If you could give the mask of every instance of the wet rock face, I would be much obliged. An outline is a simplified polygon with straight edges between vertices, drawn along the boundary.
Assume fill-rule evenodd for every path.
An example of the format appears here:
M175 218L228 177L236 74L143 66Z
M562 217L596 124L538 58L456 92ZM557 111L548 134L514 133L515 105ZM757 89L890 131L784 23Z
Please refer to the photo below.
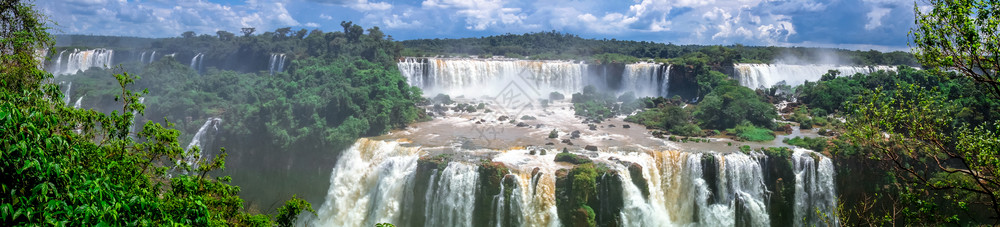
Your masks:
M496 207L493 203L493 198L501 193L501 186L502 182L510 169L498 162L494 162L482 161L479 166L479 182L480 187L476 190L476 198L473 219L474 226L488 226L492 223L497 223L496 216Z
M649 187L647 182L642 174L642 166L636 163L632 163L628 165L629 174L631 178L632 183L638 187L644 198L648 199L649 195Z
M586 145L585 148L585 150L592 151L596 151L594 152L598 151L598 148L596 146L590 145Z

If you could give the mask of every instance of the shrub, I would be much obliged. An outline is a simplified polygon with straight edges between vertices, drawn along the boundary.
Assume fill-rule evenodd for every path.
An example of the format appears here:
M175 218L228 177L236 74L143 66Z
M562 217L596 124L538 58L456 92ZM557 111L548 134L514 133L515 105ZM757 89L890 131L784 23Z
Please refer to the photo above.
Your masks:
M744 123L739 125L734 128L729 130L737 135L740 139L748 141L770 141L775 139L774 132L768 129L759 128L752 125L748 123Z

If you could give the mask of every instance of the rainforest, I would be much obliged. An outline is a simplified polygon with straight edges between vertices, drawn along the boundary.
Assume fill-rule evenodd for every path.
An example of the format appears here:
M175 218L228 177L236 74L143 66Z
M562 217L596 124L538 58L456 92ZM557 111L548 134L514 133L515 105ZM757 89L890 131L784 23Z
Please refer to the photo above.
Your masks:
M5 1L0 4L0 177L0 222L6 225L217 226L837 226L996 225L1000 222L1000 89L997 2L932 0L875 6L909 13L882 15L858 29L859 34L902 33L897 44L860 38L864 46L837 45L836 39L815 38L800 24L781 24L784 42L749 39L729 40L730 32L701 37L708 27L690 32L660 28L656 18L648 28L635 26L655 1L636 1L624 15L556 17L538 26L540 12L567 12L568 8L500 1L470 1L483 10L499 4L498 19L490 23L461 9L441 18L429 13L457 9L467 4L428 0L420 3L293 1L256 2L181 1L174 3ZM191 7L232 11L225 17L243 17L234 28L225 19L210 27L191 18L174 21L161 13ZM458 26L430 25L416 20L402 28L392 20L372 19L380 11L424 16ZM72 15L89 15L85 7L143 23L140 27L90 22ZM629 23L625 28L554 26L565 18L580 22ZM668 9L663 15L678 25L693 22L670 15L701 12L698 5ZM318 8L325 23L274 24L314 12ZM700 17L709 21L726 8L720 4ZM260 19L269 10L298 12ZM742 6L748 14L773 2ZM365 16L331 13L335 9L365 12ZM771 23L768 16L757 16L753 23ZM808 5L791 8L811 12L817 5ZM816 3L832 11L839 3ZM135 17L133 10L150 13L148 18ZM645 35L658 32L669 36L656 39ZM592 6L582 0L574 11Z

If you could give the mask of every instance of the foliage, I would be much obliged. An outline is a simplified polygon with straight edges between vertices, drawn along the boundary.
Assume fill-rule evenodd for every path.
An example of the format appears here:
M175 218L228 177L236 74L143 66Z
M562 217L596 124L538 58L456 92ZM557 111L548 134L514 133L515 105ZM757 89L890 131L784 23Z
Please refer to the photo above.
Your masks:
M566 152L562 152L562 153L557 154L554 160L556 162L565 162L573 164L581 164L592 163L592 160L583 155L580 155Z
M910 53L898 51L886 53L876 51L857 51L823 48L745 46L741 45L723 46L678 45L641 41L632 41L612 39L585 39L575 35L551 31L521 34L507 34L473 38L447 39L424 39L408 40L400 42L406 47L406 56L437 56L488 55L514 57L531 56L535 59L565 59L590 60L603 63L630 63L645 59L664 59L677 58L696 52L719 60L712 61L724 65L731 65L735 62L769 63L783 56L808 62L819 62L826 59L831 52L844 57L841 61L863 65L917 65Z
M47 32L48 26L43 15L39 12L34 10L32 5L26 1L2 1L0 5L0 19L0 54L0 77L5 83L3 84L4 88L13 91L29 89L37 89L37 87L22 87L26 85L38 85L47 75L37 66L42 64L44 53L38 50L46 50L54 44L52 37Z
M638 109L641 105L632 93L627 93L622 95L616 99L613 95L599 92L595 87L588 84L581 93L574 93L571 99L574 104L575 115L583 117L589 120L593 120L598 121L616 116L620 114L630 113Z
M728 129L729 132L735 133L737 137L743 140L750 141L770 141L775 139L773 131L763 128L759 128L752 125L747 122L744 122L732 129Z
M748 122L755 126L767 129L774 128L773 120L778 116L774 107L768 103L764 102L760 96L755 92L746 87L729 85L724 85L715 88L712 92L705 96L704 100L699 104L698 108L694 113L694 117L700 121L702 126L718 129L727 128L732 128L744 122Z
M558 138L558 131L554 129L549 133L548 138L552 139L557 138Z
M826 149L828 140L826 138L818 137L797 137L789 139L786 138L783 142L788 144L805 148L811 150L815 151L820 152L824 151Z
M931 7L929 11L923 11L915 5L914 11L916 15L916 27L912 28L910 33L916 46L914 50L917 58L922 64L931 67L942 67L955 70L977 82L976 86L982 87L995 99L1000 99L1000 69L1000 60L996 56L1000 55L1000 33L995 32L1000 30L1000 14L996 13L1000 5L997 1L985 0L965 0L961 1L947 0L925 0L926 4Z
M873 150L867 154L875 162L886 166L902 185L899 195L906 204L916 209L907 210L905 215L914 217L916 223L931 223L941 221L958 221L959 215L976 220L976 212L972 212L972 217L966 217L969 211L981 210L993 217L1000 215L1000 206L996 202L1000 192L1000 186L994 178L1000 173L1000 156L996 156L998 138L995 131L1000 125L1000 121L970 126L966 122L956 121L955 113L962 109L959 103L947 101L946 96L935 89L930 90L914 85L900 85L895 91L878 89L857 99L849 108L851 114L848 120L846 137L859 146ZM980 207L972 210L966 207Z
M666 130L674 134L685 136L700 136L701 130L691 122L692 119L690 111L675 105L668 104L658 108L650 108L625 118L625 122L631 122L644 125L648 128Z

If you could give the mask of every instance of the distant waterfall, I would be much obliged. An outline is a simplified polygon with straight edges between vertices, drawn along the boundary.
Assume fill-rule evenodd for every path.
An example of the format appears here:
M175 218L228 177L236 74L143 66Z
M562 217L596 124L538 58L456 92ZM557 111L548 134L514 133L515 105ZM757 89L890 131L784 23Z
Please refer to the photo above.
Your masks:
M68 106L70 102L71 96L71 94L72 82L69 82L67 86L66 90L64 93L64 100L63 100L65 104L66 105Z
M205 160L204 153L204 140L207 139L206 137L210 130L214 132L218 132L218 126L221 122L221 118L212 118L208 118L205 123L201 126L188 145L184 151L189 152L196 146L200 147L199 153L195 154L188 154L183 160L190 165L193 170L198 168L198 160Z
M269 63L269 71L270 75L272 75L277 72L278 73L283 72L284 66L286 59L286 55L284 54L271 54L270 60Z
M74 105L73 108L80 109L82 106L82 102L83 96L80 97L76 100Z
M64 51L60 51L58 56L56 59L55 65L51 67L49 71L54 73L59 72L62 70L62 64L63 54L68 50L62 50Z
M200 73L201 72L203 57L205 56L201 53L197 53L192 59L190 64L190 68Z
M313 225L322 226L372 226L377 223L387 222L392 223L399 223L396 219L404 209L401 204L408 175L415 171L419 152L417 148L402 147L396 142L375 141L361 138L353 146L342 153L331 175L329 191L325 201L317 212L318 218Z
M626 65L623 75L622 92L633 91L637 97L651 97L662 96L666 98L669 86L669 77L670 65L654 63L635 63Z
M131 126L129 129L129 134L131 135L134 131L137 126L136 124L136 120L139 118L137 114L138 114L138 110L134 110L132 111L133 117L131 121ZM138 99L138 103L141 104L145 103L144 102L145 97L139 97Z
M422 62L415 59L407 59L397 64L410 84L424 89L426 94L439 93L444 93L455 96L462 95L477 97L484 95L494 95L501 91L512 83L516 82L519 89L525 92L535 92L546 95L550 92L557 91L566 94L581 91L585 85L584 76L587 71L587 65L582 63L563 61L533 61L511 60L457 59L441 59L431 58Z
M148 63L146 64L150 64L155 60L155 56L157 51L154 50L150 55L148 61Z
M834 168L831 160L818 153L808 150L800 148L796 148L792 156L795 172L795 226L804 226L808 225L812 226L825 225L825 223L830 223L836 226L840 224L835 213L837 210L837 200L834 183ZM828 214L825 218L830 220L825 220L817 212Z
M68 55L65 65L62 62L62 51L57 59L57 65L53 68L51 68L53 74L60 75L74 74L80 71L85 71L93 67L110 68L113 63L114 50L103 49L81 50L77 49Z
M840 70L840 76L849 75L853 75L858 73L867 74L882 70L887 71L897 71L896 67L880 65L878 66L857 66L835 65L799 65L777 64L734 64L735 75L742 86L753 88L768 88L782 81L789 85L794 86L804 84L805 81L817 81L830 70Z

